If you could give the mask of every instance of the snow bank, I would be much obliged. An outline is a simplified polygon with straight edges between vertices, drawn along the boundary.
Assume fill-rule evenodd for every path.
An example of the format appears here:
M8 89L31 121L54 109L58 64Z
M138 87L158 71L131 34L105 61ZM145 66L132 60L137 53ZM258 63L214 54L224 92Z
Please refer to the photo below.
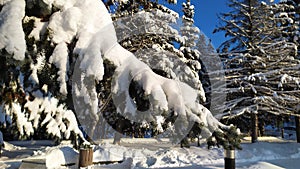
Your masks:
M91 168L100 169L109 168L116 169L145 168L184 168L189 169L193 168L202 169L224 169L224 163L223 148L216 148L208 149L204 143L201 147L181 148L178 146L174 146L167 148L163 148L151 150L151 147L159 146L157 145L159 144L148 139L134 139L130 140L125 140L127 144L123 143L127 147L110 144L111 140L105 140L100 144L94 148L93 162L95 163L113 161L124 161L119 164L111 164L107 165L103 164L96 164ZM277 169L282 168L295 169L299 168L300 162L300 145L295 142L271 142L262 141L253 144L247 143L242 143L243 150L236 151L236 168L239 169ZM28 158L45 158L46 162L47 168L77 168L78 164L78 151L74 150L71 145L58 145L60 146L42 148L37 151L35 151L33 156ZM13 160L15 166L28 157L20 158L21 155L16 159L4 157L0 158L0 168L10 168ZM26 148L25 146L19 147L6 142L5 151L12 153L18 153ZM28 150L32 148L33 144L19 142L14 143L20 145L27 145ZM64 167L65 164L76 164L69 167ZM274 141L274 137L270 137L268 141ZM148 146L144 146L146 142Z
M131 168L185 168L213 168L224 169L224 162L223 149L215 147L211 149L207 149L205 145L198 147L192 147L188 149L183 149L176 146L168 149L150 150L151 146L158 143L148 143L149 148L139 148L139 145L144 145L146 141L139 143L140 139L128 141L128 143L133 143L125 147L106 143L98 146L94 153L94 161L115 161L132 159L132 164ZM300 145L294 142L280 142L282 143L274 142L257 142L259 143L252 144L244 143L242 144L243 150L236 150L236 164L239 169L253 168L276 169L284 167L291 169L298 164L290 164L291 160L294 163L300 160ZM93 166L96 168L107 168L119 167L123 165L121 163L116 165L101 166ZM273 138L269 138L269 141L273 141ZM281 166L277 163L283 164Z
M76 164L78 167L78 152L71 147L73 146L65 145L64 145L56 147L48 148L45 154L46 154L46 164L47 168L53 168L51 169L58 168L62 168L62 165L71 164Z
M120 161L124 160L127 167L130 163L132 168L146 168L179 167L183 167L203 164L201 165L216 164L222 164L223 160L222 156L223 154L223 150L219 148L214 148L209 150L205 147L193 147L189 149L184 149L177 147L173 147L169 149L150 150L146 148L139 149L139 143L132 143L132 147L125 147L116 145L108 144L107 143L97 146L94 152L94 162L113 161ZM129 160L130 162L132 158L132 164L127 161ZM94 168L100 167L99 165ZM114 166L113 164L108 167ZM121 164L115 165L120 166ZM148 145L151 146L151 143Z
M259 143L251 144L246 144L242 146L247 148L245 148L241 151L237 151L236 158L237 158L239 162L251 162L260 161L264 160L264 161L268 160L285 159L296 159L300 158L300 148L299 144L295 143L277 143L257 142Z

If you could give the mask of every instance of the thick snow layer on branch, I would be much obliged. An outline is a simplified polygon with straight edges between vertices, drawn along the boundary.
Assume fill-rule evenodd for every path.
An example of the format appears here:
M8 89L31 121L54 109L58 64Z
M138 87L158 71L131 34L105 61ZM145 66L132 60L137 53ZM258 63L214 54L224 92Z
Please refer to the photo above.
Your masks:
M131 54L128 52L127 61L117 68L114 79L115 79L112 90L114 102L117 108L117 111L129 119L137 122L143 120L149 122L152 120L156 120L157 115L162 116L167 112L169 113L173 112L175 116L179 116L173 126L178 130L173 134L178 135L188 129L188 125L195 122L204 125L203 129L206 137L211 136L212 132L218 130L221 128L225 129L226 127L216 120L208 109L198 103L198 92L186 84L179 81L168 79L153 73L150 68L145 65L145 63L141 62ZM142 86L145 91L145 95L148 96L151 103L149 110L143 112L139 111L129 93L129 86L132 80L137 81ZM126 52L121 52L121 47L117 45L105 56L109 58ZM116 61L114 62L118 63L121 61ZM163 118L160 122L164 122ZM161 124L158 124L159 127Z
M298 82L300 82L300 78L289 76L291 75L283 74L279 83L278 82L278 86L279 88L283 87L283 85L289 82L293 82L299 87L300 87L300 83Z
M11 114L11 116L16 118L17 119L16 123L21 136L25 135L30 136L34 131L31 123L27 118L25 113L26 112L21 110L21 105L18 103L12 103L10 108L9 105L5 105L6 112Z
M46 59L44 55L42 54L38 56L36 60L38 61L36 63L32 63L31 62L30 67L32 71L32 72L29 78L29 79L33 81L34 83L39 84L38 74L37 74L39 70L40 70L44 67L45 63L45 59Z
M101 35L99 32L103 31L104 28L112 24L112 21L109 14L106 9L106 8L102 2L94 0L88 1L81 1L79 0L75 1L67 1L61 6L56 6L63 9L53 14L49 22L48 30L49 30L53 44L70 43L76 37L77 41L74 52L80 54L82 62L80 68L84 71L86 71L87 76L95 76L97 80L101 80L104 73L102 59L101 55L103 55L103 49L107 42L100 38L94 38L97 33ZM53 5L62 4L57 2L52 4L49 3L49 5ZM109 33L115 34L114 30Z
M60 93L67 95L67 86L66 82L68 79L67 72L69 68L69 64L68 49L66 43L59 43L55 48L52 55L49 60L50 63L52 63L59 69L58 74L58 80L60 83Z
M260 73L251 74L251 75L245 77L244 79L248 81L254 81L252 82L257 81L263 81L267 82L268 80L265 74L264 74L260 72Z
M26 46L25 37L22 26L22 20L25 14L25 1L23 0L14 0L10 1L3 2L0 4L4 4L4 5L0 13L0 49L5 49L9 54L13 55L13 58L17 60L23 60L25 56Z
M36 97L33 101L28 100L24 106L26 108L30 111L29 116L29 121L33 121L33 125L31 124L34 128L37 128L39 123L42 125L46 125L47 131L48 133L58 137L61 138L63 134L66 138L70 138L71 131L73 131L78 134L80 133L76 119L75 115L72 111L68 110L61 104L59 104L59 100L51 96L43 97L41 92L37 92L35 93ZM43 112L46 116L42 121L42 122L39 121Z

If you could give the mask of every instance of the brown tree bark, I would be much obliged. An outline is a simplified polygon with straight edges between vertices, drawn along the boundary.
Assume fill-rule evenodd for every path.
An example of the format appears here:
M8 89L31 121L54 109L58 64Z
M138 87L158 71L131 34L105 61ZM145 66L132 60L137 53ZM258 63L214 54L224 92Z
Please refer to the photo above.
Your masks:
M254 112L251 116L252 122L252 129L251 138L251 142L253 143L257 142L258 136L258 115L255 113Z

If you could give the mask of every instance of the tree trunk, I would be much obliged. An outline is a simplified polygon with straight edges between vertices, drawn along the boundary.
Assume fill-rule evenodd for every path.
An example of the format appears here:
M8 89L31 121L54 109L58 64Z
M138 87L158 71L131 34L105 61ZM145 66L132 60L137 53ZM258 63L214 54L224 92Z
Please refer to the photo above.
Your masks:
M280 132L282 127L283 127L282 121L282 117L281 116L277 116L277 127L279 132Z
M253 143L257 142L258 136L258 115L255 113L254 112L251 116L252 120L252 127L251 142Z
M296 130L297 142L298 143L300 143L300 117L296 116L295 117Z
M116 130L114 137L113 145L114 144L120 145L121 140L122 136L122 134L117 131Z
M260 130L259 134L260 132L260 136L264 136L265 134L265 123L262 119L262 121L260 121L259 126L259 132Z

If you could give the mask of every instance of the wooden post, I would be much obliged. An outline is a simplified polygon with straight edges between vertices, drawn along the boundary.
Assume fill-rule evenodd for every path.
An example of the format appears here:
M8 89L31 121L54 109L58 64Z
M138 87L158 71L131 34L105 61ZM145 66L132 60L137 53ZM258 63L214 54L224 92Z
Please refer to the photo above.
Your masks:
M224 149L224 157L225 165L225 169L235 169L235 150L232 150Z
M82 167L87 167L93 165L93 148L81 148L79 154L79 168Z

